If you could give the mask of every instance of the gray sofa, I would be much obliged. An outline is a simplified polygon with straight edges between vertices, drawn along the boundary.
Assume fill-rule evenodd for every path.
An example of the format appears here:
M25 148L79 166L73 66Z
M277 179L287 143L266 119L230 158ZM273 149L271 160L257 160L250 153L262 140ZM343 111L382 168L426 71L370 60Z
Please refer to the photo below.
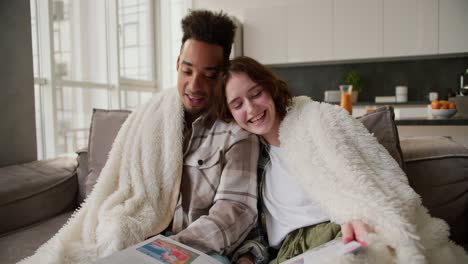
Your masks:
M14 263L27 256L33 254L36 249L54 235L67 220L91 190L107 158L107 154L120 127L130 112L117 110L95 110L91 125L88 148L77 152L78 157L65 157L0 168L0 263ZM411 138L399 140L393 117L393 108L385 107L359 118L404 169L407 173L410 184L421 197L424 204L432 215L443 219L448 222L451 228L451 238L468 249L468 150L448 138L440 137Z

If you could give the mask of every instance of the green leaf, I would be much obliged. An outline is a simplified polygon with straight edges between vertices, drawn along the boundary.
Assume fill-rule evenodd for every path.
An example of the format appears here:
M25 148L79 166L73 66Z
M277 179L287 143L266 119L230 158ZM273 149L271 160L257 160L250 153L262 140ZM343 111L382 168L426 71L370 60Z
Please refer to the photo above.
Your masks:
M361 79L359 75L356 70L352 69L347 74L345 78L345 83L353 86L353 90L360 92L361 92Z

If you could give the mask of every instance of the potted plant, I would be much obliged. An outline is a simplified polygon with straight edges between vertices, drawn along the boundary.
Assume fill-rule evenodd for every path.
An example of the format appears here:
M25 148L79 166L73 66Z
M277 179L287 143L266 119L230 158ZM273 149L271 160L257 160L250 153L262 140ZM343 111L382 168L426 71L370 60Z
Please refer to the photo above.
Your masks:
M361 79L359 75L356 70L352 69L346 74L345 81L346 84L354 86L353 87L352 97L352 101L353 103L357 102L358 98L358 95L362 88L361 85Z

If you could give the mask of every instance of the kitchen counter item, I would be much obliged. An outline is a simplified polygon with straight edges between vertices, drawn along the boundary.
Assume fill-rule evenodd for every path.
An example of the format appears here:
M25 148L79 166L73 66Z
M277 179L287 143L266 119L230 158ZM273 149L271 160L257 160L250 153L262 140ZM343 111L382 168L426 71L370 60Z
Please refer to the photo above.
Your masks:
M466 69L465 72L460 75L460 88L459 95L466 96L468 96L468 69Z
M435 117L438 118L450 118L456 114L457 110L458 109L430 109L431 114Z
M326 90L324 93L324 100L325 102L334 103L339 103L340 101L340 91L338 90Z
M430 92L429 95L429 101L431 101L431 102L435 100L438 100L438 93L436 92Z
M396 102L407 102L408 98L408 87L406 86L396 86L395 91Z
M376 96L375 99L375 103L395 103L396 101L396 97L394 96Z
M352 116L352 94L353 86L351 85L339 85L340 91L341 98L340 101L340 106L344 109L346 109Z
M455 96L457 97L453 97L449 98L449 101L453 102L456 104L457 112L456 117L464 117L468 118L468 96Z

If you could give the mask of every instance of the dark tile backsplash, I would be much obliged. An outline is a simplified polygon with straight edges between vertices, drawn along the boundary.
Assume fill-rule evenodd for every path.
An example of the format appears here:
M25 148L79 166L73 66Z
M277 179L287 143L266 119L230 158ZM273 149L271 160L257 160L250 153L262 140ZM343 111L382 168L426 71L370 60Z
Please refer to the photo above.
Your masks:
M359 101L364 101L373 102L376 96L391 96L395 95L395 86L400 85L404 85L408 86L408 101L425 101L429 92L439 92L439 98L446 98L450 90L456 92L459 88L459 77L461 73L468 69L468 54L455 58L417 59L396 61L355 63L328 65L302 66L272 66L273 71L277 73L281 78L288 82L295 95L307 95L311 97L315 100L323 100L324 90L338 90L338 86L344 83L344 78L349 70L355 69L361 78L362 88L362 92L359 96Z

